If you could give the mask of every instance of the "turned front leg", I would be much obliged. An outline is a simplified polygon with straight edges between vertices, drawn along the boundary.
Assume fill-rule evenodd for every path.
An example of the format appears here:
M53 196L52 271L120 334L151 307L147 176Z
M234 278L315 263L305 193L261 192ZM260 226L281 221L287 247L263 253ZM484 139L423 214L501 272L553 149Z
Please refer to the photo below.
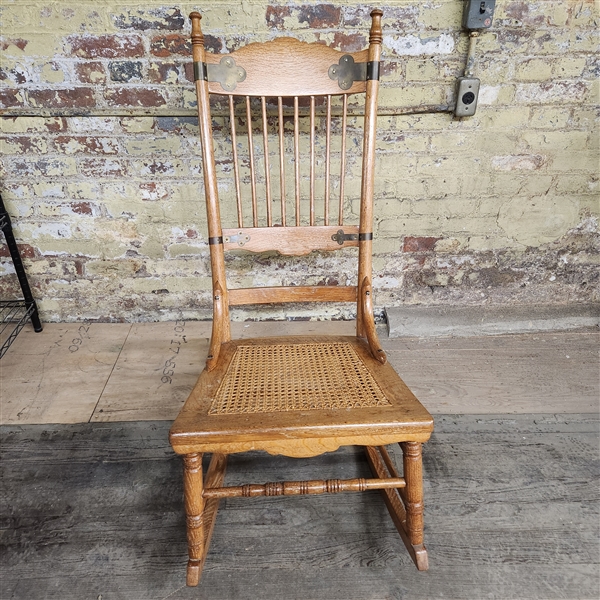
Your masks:
M406 528L410 542L415 551L417 567L420 571L428 568L426 551L424 545L423 508L422 454L422 444L417 442L405 442L400 444L403 452L403 463L406 486L404 495L406 512Z
M198 453L184 455L184 491L185 509L187 517L187 528L188 550L189 557L187 571L187 578L186 582L188 586L197 586L199 582L204 559L205 547L205 542L203 516L204 509L203 488L202 454Z

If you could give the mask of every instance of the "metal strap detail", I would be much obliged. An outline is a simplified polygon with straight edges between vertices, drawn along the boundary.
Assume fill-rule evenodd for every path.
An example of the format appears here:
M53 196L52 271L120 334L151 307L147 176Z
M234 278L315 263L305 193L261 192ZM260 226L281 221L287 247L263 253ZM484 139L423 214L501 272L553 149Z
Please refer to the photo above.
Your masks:
M372 232L370 233L359 233L358 240L361 241L368 241L373 240L373 234Z
M202 80L220 83L221 87L227 92L231 92L237 87L237 83L245 80L246 76L246 71L241 67L237 66L234 59L230 56L225 56L221 59L219 64L209 64L197 61L193 63L194 69L194 77L195 81Z
M364 63L355 63L354 58L350 55L346 54L340 58L338 64L330 65L328 73L330 78L333 80L337 79L340 88L346 90L351 88L355 81L379 80L380 61L372 61Z
M367 64L366 76L366 80L380 80L380 61L368 61Z
M207 63L198 61L193 62L194 81L201 81L203 80L208 81Z
M359 235L355 234L346 234L341 228L337 233L332 235L331 238L332 240L337 242L339 245L343 245L347 241L359 240Z
M246 242L250 241L250 236L241 231L237 234L225 237L225 243L235 243L240 246L244 246Z
M210 244L208 245L214 245L223 244L223 237L221 236L217 237L209 237L208 243Z

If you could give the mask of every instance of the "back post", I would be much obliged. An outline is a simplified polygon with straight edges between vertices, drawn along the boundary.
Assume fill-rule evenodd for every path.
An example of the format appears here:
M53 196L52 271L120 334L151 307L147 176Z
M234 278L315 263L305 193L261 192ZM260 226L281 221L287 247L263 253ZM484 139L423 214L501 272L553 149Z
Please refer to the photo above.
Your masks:
M216 365L220 344L231 339L230 330L228 300L225 269L223 239L220 216L217 181L215 169L214 150L212 139L210 107L204 40L200 24L202 16L197 12L193 12L189 15L193 26L191 36L195 84L198 98L198 117L202 150L210 255L211 262L213 297L213 325L210 349L206 367L210 370Z
M363 337L367 334L363 312L365 301L363 296L371 294L370 286L372 275L373 204L375 169L375 159L377 106L382 37L382 18L383 12L379 9L374 9L370 14L372 21L370 31L368 60L370 64L370 71L371 75L367 81L365 107L362 176L359 233L358 303L357 304L357 335Z

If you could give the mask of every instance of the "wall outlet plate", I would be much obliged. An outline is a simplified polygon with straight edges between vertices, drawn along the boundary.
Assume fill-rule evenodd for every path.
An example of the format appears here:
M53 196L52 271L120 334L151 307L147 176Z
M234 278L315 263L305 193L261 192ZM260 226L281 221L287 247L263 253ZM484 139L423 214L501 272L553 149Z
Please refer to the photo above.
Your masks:
M458 79L456 103L454 114L459 117L471 116L474 115L476 110L480 85L480 81L478 78L470 77L461 77Z
M491 28L496 1L494 0L465 0L462 25L466 29L473 30Z

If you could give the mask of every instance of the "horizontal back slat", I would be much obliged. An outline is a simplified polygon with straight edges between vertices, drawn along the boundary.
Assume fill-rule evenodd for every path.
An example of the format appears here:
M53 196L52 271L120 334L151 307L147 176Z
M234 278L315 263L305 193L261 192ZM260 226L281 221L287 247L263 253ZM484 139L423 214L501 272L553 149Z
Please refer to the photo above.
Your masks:
M320 44L302 42L294 38L283 37L270 42L250 44L228 55L206 54L206 63L211 64L219 64L225 55L235 60L235 65L244 69L246 73L245 80L236 82L235 90L226 91L219 82L209 81L209 89L210 93L223 94L261 96L281 96L285 97L315 95L330 95L366 92L366 81L355 81L350 88L345 90L340 87L337 79L331 79L329 75L330 66L339 64L340 57L349 54L357 62L368 62L368 50L352 53L344 53ZM267 76L276 73L277 77Z
M223 229L224 250L241 249L256 252L271 251L275 250L284 255L297 256L305 255L315 250L333 251L345 247L358 246L358 226L346 225L342 226L286 227L270 227ZM357 239L343 240L339 244L340 230L346 235L352 235Z
M255 304L264 304L294 302L357 302L357 286L296 286L290 287L283 286L281 287L269 287L229 289L229 306L237 306Z

